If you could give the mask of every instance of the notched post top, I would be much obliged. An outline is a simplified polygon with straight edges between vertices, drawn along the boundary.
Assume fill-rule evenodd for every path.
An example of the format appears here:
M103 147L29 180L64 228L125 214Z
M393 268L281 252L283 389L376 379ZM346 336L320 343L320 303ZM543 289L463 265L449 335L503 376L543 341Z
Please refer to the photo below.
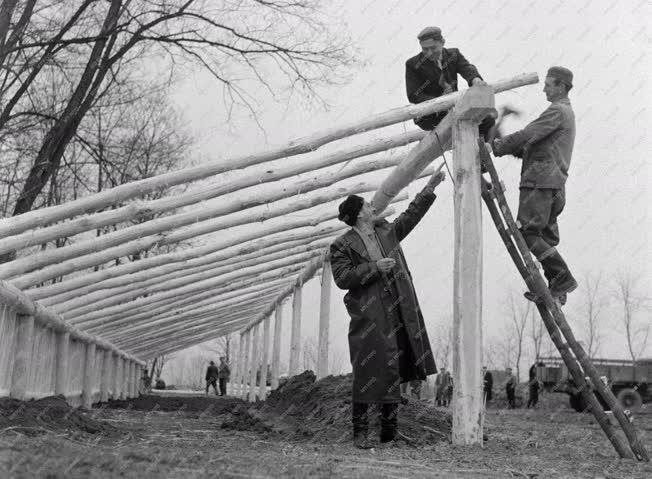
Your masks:
M495 106L495 97L493 88L488 85L481 85L469 88L461 97L456 104L453 110L453 115L455 120L468 120L478 122L482 121L486 117L490 115L496 117L497 113Z

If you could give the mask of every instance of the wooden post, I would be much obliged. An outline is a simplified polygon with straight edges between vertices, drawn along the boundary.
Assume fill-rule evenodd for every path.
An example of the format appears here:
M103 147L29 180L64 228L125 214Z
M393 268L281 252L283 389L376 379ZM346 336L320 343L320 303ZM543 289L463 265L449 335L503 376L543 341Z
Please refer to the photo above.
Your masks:
M322 272L320 298L320 316L319 325L318 346L317 379L320 379L328 375L329 337L330 308L331 288L331 272L330 261L324 261Z
M55 395L62 395L65 397L68 393L68 379L69 357L70 335L68 332L56 332L56 339L55 366Z
M112 353L112 365L111 363L113 373L112 374L112 384L113 382L112 391L112 399L116 400L120 399L121 388L120 387L120 357L116 353Z
M299 374L300 364L301 342L301 325L302 303L302 285L300 284L294 287L292 317L291 342L289 372L289 376L293 376Z
M127 377L128 369L128 363L126 358L122 357L120 361L120 368L121 374L120 378L121 386L121 399L127 399L130 397L129 394Z
M483 406L481 365L482 357L482 227L481 204L481 174L477 140L479 121L495 111L493 90L488 86L470 88L457 103L453 112L453 157L455 229L453 352L454 386L452 443L458 445L477 444L482 445L483 438L482 425Z
M261 400L266 399L267 387L267 372L269 361L270 337L271 316L269 316L264 320L263 327L262 345L261 368L261 376L258 395Z
M282 310L283 306L280 302L276 304L275 313L275 318L273 342L272 355L272 371L271 386L272 390L277 389L279 384L280 366L281 338L282 328Z
M241 377L241 384L240 397L246 400L248 389L248 379L250 378L251 360L250 361L251 353L251 329L245 331L245 348L243 365L243 369Z
M258 323L252 327L250 331L251 341L251 359L250 363L251 365L249 391L249 402L256 402L256 381L257 371L259 364L258 341L258 337L259 323Z
M10 396L16 399L23 400L27 399L29 378L33 360L34 326L34 317L21 314L17 314L16 319L16 344Z
M84 372L82 390L82 406L85 408L90 409L92 405L93 393L93 377L95 366L95 357L96 347L95 343L89 342L85 346Z
M109 395L110 382L111 360L112 354L110 350L103 350L103 356L102 367L100 381L100 402L104 402L108 401Z

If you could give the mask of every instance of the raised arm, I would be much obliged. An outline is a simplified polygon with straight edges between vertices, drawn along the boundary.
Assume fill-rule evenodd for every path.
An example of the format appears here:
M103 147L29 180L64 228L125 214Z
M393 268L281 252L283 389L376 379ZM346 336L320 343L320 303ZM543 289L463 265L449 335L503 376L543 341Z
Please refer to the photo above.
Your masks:
M444 180L445 174L441 171L441 167L435 172L421 192L417 194L406 210L392 223L395 233L399 242L403 240L414 228L423 217L433 203L436 198L434 191L436 187Z
M523 129L500 139L495 139L491 144L493 152L497 156L501 156L509 154L517 154L518 156L531 145L549 136L561 127L563 118L562 112L558 105L551 104L539 117L529 124Z
M455 59L456 65L456 69L457 73L463 77L468 83L469 87L473 86L473 80L476 78L483 80L476 67L467 60L458 49L451 49Z

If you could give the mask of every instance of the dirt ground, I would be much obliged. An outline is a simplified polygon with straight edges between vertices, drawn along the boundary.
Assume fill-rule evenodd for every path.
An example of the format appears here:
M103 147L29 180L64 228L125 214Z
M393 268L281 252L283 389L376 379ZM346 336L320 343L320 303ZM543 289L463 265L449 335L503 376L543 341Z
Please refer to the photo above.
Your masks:
M450 415L445 408L436 408L424 401L413 400L400 407L400 429L415 440L412 444L381 445L369 451L357 450L351 447L350 416L350 376L329 377L316 383L311 373L307 372L294 378L263 402L253 405L236 398L143 396L129 401L112 401L88 411L70 409L60 397L27 402L0 399L0 478L51 478L122 477L126 478L281 477L493 478L512 477L539 478L652 478L652 465L619 460L591 415L576 413L565 406L564 397L546 396L537 410L488 409L485 421L486 441L483 448L451 446L450 441ZM648 449L652 451L652 411L635 415L637 429ZM379 426L374 418L370 429L375 437Z

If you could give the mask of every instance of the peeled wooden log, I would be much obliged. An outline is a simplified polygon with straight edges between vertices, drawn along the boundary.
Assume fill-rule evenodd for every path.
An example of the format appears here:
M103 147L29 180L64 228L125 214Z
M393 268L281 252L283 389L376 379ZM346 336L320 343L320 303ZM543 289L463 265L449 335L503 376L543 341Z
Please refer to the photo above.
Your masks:
M136 311L128 312L118 315L113 315L109 318L111 321L102 326L94 327L86 327L85 330L104 337L109 332L115 330L122 330L125 326L145 324L158 320L161 316L166 314L171 310L195 304L203 303L208 300L217 302L235 297L255 291L262 293L269 289L274 288L280 285L285 285L289 282L287 276L272 280L263 280L253 286L244 284L242 288L234 288L228 292L224 292L219 290L213 291L207 291L203 293L186 297L183 300L177 301L173 298L170 302L160 305L156 302L147 312L147 307L140 308Z
M0 240L0 254L6 253L41 244L63 237L69 237L87 231L139 218L160 214L209 199L225 195L246 188L295 176L394 148L406 145L419 140L425 136L425 132L416 130L387 138L375 139L367 144L354 146L317 158L313 158L297 164L277 167L263 171L245 172L239 176L231 177L226 181L196 188L184 193L149 201L136 201L126 206L42 228L28 231Z
M135 294L140 297L139 291L150 291L151 287L159 288L163 285L171 284L176 280L183 280L193 282L230 273L243 271L250 267L260 266L262 262L267 263L279 260L285 260L299 254L314 252L328 246L330 239L316 241L310 244L293 248L286 251L274 253L265 257L263 261L258 258L225 266L215 266L208 264L198 267L161 275L152 270L138 274L131 275L122 282L122 286L105 288L99 291L78 297L53 306L56 311L63 313L74 310L104 300L109 297L133 298Z
M451 138L452 116L450 111L434 130L430 132L409 152L408 156L385 180L374 196L372 202L377 212L381 212L387 206L388 202L412 181L427 166L451 147ZM490 85L495 93L531 84L538 83L538 76L535 72L518 76L500 85L496 84ZM462 92L455 97L456 101L466 92ZM449 107L453 107L454 101Z
M251 208L330 186L344 179L397 164L401 157L387 156L389 157L367 162L351 164L341 170L321 175L305 180L299 180L289 185L283 182L277 182L267 190L256 195L241 195L241 197L229 199L207 208L197 209L158 218L125 228L94 238L77 242L63 247L44 251L0 265L0 278L4 279L27 273L52 264L95 253L120 245L125 247L127 242L136 240L140 243L144 237L150 238L150 246L172 244L212 232L265 219L295 211L295 203L276 207L251 218L247 215L239 215L235 217L219 218ZM301 210L322 203L321 199L305 196L301 199L306 203ZM187 225L195 225L185 230L163 234ZM206 226L195 224L205 220L210 220Z
M368 115L363 119L338 128L327 130L294 141L284 146L274 150L187 168L128 183L64 204L32 211L4 220L0 228L0 238L18 234L28 229L103 208L156 190L194 181L229 171L267 162L281 158L310 152L329 142L436 112L450 109L462 93L456 92L416 105L408 105L375 115ZM495 92L509 90L526 84L537 83L531 79L537 75L532 72L492 83Z
M13 308L20 314L33 317L38 323L49 327L58 332L68 332L71 338L86 343L93 343L102 348L111 350L122 356L138 362L140 365L140 360L129 355L112 344L102 339L88 334L81 331L64 320L61 316L33 301L22 292L10 284L0 280L0 303L4 304Z

